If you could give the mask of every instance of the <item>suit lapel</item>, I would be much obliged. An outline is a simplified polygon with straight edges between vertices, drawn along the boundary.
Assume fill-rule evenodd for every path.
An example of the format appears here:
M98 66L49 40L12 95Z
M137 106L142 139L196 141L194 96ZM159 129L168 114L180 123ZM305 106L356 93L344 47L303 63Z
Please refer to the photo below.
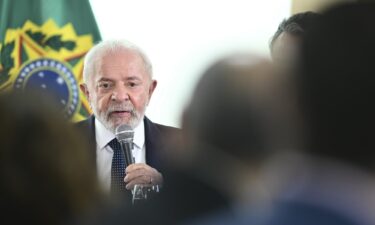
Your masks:
M89 154L92 156L92 161L95 166L94 168L96 169L96 145L95 126L95 117L92 115L87 119L76 124L77 129L78 129L83 133L83 137L87 142L90 152Z
M160 146L160 132L159 128L146 117L144 119L145 131L145 135L146 155L146 160L147 164L154 168L158 169L160 168L158 154Z
M96 158L96 149L97 145L96 143L95 126L95 117L93 115L89 117L87 121L87 128L89 136L90 143L89 144L92 151Z

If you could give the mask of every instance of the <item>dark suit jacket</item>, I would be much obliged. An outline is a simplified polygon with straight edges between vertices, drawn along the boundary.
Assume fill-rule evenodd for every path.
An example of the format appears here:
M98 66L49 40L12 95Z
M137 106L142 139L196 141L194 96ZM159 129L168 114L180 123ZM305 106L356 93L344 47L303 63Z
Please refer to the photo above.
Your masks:
M179 129L175 128L154 123L146 117L144 118L145 134L146 158L146 163L160 172L162 168L163 163L162 163L167 146L167 139L179 132ZM77 128L86 135L88 143L90 147L91 154L93 158L93 163L96 163L96 149L95 126L95 116L90 116L89 118L76 124Z
M163 151L167 151L170 146L164 144L165 140L180 132L180 130L156 124L145 118L146 148L146 158L148 164L162 172L164 180L162 191L158 194L152 197L152 201L147 201L147 204L136 205L132 206L126 200L120 205L102 211L93 219L86 224L95 225L129 224L146 225L150 224L171 225L204 215L222 208L228 208L229 204L224 196L214 187L205 180L203 180L188 168L181 168L170 162L174 158L168 159L163 157ZM83 126L87 128L91 126L91 130L94 130L93 124L94 119L90 117L89 121L84 122ZM91 140L95 140L95 134L91 133ZM169 154L172 154L169 150Z

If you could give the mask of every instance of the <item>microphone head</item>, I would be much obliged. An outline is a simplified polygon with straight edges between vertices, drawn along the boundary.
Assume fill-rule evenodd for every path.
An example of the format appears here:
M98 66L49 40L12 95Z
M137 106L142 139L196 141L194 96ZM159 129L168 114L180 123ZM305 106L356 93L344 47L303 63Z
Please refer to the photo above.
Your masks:
M119 142L131 142L133 141L134 133L133 129L129 126L129 125L123 124L116 127L115 134L116 137Z

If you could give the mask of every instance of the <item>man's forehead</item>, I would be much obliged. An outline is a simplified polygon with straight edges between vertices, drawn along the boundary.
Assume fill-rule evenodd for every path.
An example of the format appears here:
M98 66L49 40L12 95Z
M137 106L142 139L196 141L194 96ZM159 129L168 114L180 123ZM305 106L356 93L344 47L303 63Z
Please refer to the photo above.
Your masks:
M104 80L115 80L110 78L111 73L108 73L108 71L103 71L103 67L107 69L112 69L117 66L121 67L121 64L127 66L135 66L135 68L141 69L142 73L138 71L128 75L123 79L131 80L135 80L141 74L151 79L152 79L147 69L144 61L140 54L136 50L130 49L121 48L119 49L111 50L104 53L98 56L95 67L95 72L90 77L89 82L93 83L93 84L99 81Z

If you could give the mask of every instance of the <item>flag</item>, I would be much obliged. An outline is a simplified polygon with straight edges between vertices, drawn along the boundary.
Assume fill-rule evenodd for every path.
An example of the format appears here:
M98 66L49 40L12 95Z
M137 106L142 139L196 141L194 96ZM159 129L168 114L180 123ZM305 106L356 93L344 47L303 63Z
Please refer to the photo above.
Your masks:
M82 81L83 61L84 56L93 45L101 39L99 31L90 5L89 0L0 0L0 92L13 91L17 90L21 91L36 90L41 91L52 97L56 101L66 117L74 121L78 121L87 117L91 112L89 105L83 94L79 89L79 85Z

